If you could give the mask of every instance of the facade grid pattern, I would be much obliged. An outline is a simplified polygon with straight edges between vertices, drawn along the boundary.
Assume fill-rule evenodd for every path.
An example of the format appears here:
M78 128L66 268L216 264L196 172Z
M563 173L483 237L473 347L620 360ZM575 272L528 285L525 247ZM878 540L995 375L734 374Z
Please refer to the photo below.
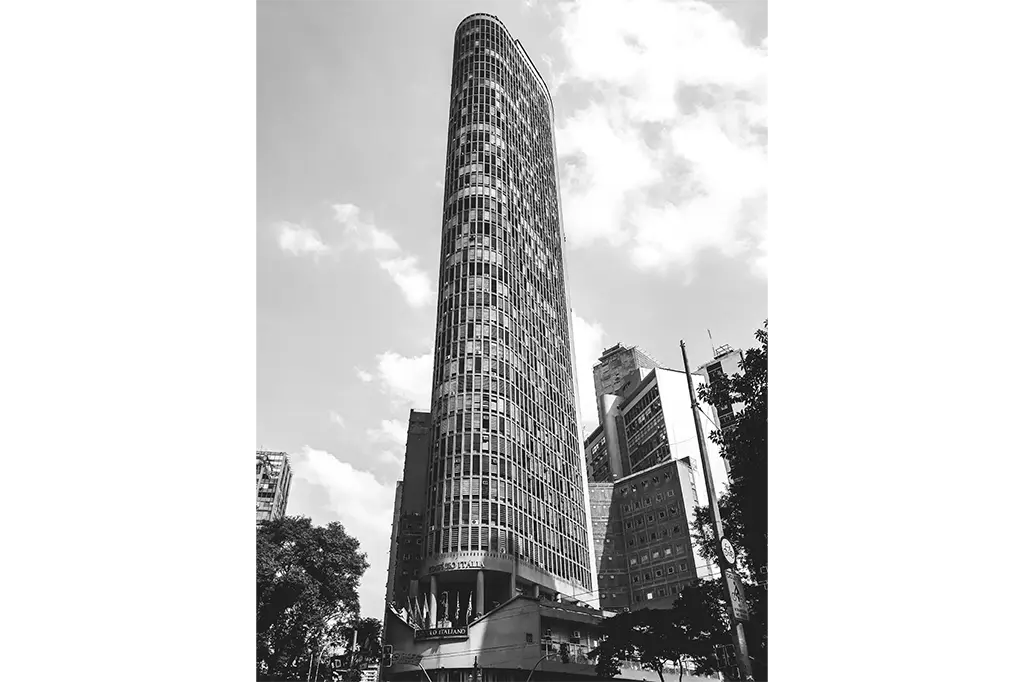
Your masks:
M572 366L569 320L549 93L522 48L495 18L477 14L460 24L455 37L446 171L432 400L433 430L427 494L426 556L465 550L503 552L522 558L567 581L591 589L588 537Z

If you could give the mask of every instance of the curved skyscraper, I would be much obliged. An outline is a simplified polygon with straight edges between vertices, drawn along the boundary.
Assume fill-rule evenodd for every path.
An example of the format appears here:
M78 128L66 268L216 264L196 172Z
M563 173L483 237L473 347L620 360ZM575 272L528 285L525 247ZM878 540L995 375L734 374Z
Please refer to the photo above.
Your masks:
M495 16L474 13L461 23L455 33L439 275L437 327L433 374L431 447L428 465L423 557L418 586L429 605L429 624L465 622L460 611L476 617L519 593L543 597L589 600L596 597L586 481L581 446L554 140L552 98L528 55Z

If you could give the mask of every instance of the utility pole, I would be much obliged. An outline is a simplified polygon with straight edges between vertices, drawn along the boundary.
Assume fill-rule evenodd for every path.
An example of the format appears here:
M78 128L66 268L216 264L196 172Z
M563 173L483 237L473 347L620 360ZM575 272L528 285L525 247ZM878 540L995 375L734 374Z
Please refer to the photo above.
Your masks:
M726 602L729 606L729 615L732 626L732 633L737 655L737 661L741 677L745 679L752 675L752 671L742 622L736 618L732 606L734 597L730 592L726 572L729 566L724 555L722 543L724 537L722 524L701 422L699 417L700 413L686 354L685 344L681 339L680 344L689 391L701 461L703 469L715 544L715 554L721 573L720 581L726 594Z

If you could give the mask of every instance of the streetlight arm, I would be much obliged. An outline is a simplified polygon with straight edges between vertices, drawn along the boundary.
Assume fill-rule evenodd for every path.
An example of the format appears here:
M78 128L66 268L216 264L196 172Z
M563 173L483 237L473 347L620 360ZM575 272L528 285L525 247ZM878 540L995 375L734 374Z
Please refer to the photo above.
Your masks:
M541 662L548 659L551 654L549 653L545 653L544 656L535 663L528 676L526 682L530 682L532 675Z

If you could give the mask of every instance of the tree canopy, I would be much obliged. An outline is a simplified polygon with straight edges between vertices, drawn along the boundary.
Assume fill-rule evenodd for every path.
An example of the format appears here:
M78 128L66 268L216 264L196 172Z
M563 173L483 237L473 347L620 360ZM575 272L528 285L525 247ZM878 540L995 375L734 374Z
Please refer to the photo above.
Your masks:
M307 517L284 517L266 523L257 531L257 659L258 677L265 680L305 679L310 663L326 643L340 640L341 626L351 623L359 611L357 587L368 565L365 554L359 551L359 541L347 534L340 523L334 522L324 527L314 526Z
M679 657L682 640L671 611L663 610L642 609L637 611L620 613L601 624L602 642L587 655L592 659L596 659L596 673L602 677L613 677L619 674L622 661L628 659L638 662L644 668L656 672L664 682L663 670L666 661L676 661Z

